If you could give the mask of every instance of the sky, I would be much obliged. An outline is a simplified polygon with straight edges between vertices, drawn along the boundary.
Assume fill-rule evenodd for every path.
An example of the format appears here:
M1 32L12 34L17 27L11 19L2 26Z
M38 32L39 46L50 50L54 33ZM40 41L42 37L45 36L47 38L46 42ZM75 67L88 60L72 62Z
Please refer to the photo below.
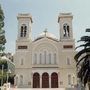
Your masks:
M32 16L33 21L32 28L32 34L33 40L36 37L45 30L46 27L48 31L48 32L53 33L58 39L59 37L59 25L57 21L58 21L58 17L59 13L72 13L73 15L73 36L75 40L75 44L77 45L77 40L79 40L81 36L86 35L90 35L90 33L85 33L86 28L90 28L90 0L0 0L0 3L2 8L4 12L5 20L4 19L5 24L4 28L7 42L5 46L6 47L5 52L8 52L15 53L15 43L17 38L18 28L18 24L17 17L18 13L30 13Z

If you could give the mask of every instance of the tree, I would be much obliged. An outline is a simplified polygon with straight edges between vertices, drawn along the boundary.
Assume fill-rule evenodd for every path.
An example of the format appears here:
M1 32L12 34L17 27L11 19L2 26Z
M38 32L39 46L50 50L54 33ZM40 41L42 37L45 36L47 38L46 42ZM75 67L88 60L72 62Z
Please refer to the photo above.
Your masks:
M82 47L82 49L78 52L77 53L74 58L75 58L77 65L76 66L78 71L77 72L77 76L80 80L82 84L82 86L83 84L85 88L86 84L88 84L89 90L90 90L90 36L82 36L80 40L78 42L82 41L83 42L85 43L83 44L82 44L75 49ZM90 32L90 29L86 29L86 32Z
M4 27L4 15L3 11L1 7L1 4L0 6L0 52L1 52L6 48L4 46L6 42L5 35L5 30L3 29Z
M0 85L2 85L8 81L9 82L13 85L14 84L14 80L15 74L13 70L15 69L15 66L12 62L5 59L1 59L3 60L0 60ZM10 70L10 71L9 72L9 70ZM7 76L8 76L8 77L7 78Z
M4 64L4 68L6 67L6 62L5 61L2 62L2 60L1 60L1 55L3 55L4 53L2 53L4 51L5 48L5 46L4 46L6 42L6 39L5 39L5 30L3 29L4 28L4 14L0 4L0 83L2 82L3 85L3 83L2 80L5 80L6 77L6 69L4 69L5 71L3 71L3 75L2 75L2 64ZM1 85L1 84L0 85Z
M2 84L5 83L7 79L7 66L8 68L7 61L5 60L0 60L0 85L4 85Z

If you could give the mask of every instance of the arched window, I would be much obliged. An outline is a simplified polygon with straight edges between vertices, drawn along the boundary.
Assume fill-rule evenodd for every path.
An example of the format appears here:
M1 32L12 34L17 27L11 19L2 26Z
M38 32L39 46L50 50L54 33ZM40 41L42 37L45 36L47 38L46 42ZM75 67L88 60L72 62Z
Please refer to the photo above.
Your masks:
M69 25L67 25L67 30L68 36L70 36Z
M27 26L24 24L22 24L21 29L20 36L22 37L26 37L27 31Z
M75 85L75 77L73 75L73 85Z
M70 58L67 58L67 65L70 65L71 63Z
M23 85L23 75L20 75L20 84Z
M68 78L68 85L71 85L71 75L69 73Z
M21 59L21 65L23 65L23 59Z
M21 26L21 29L20 36L23 37L23 26Z
M42 54L40 52L40 65L42 62Z
M63 26L64 32L64 37L69 37L70 35L70 28L68 24L66 22Z
M18 77L16 76L15 84L18 85Z
M44 64L46 64L46 51L44 51Z
M51 64L51 53L49 53L49 64Z
M24 26L24 37L26 37L27 30L27 26Z
M34 60L33 64L37 64L37 54L35 52L34 56Z
M57 63L56 58L56 53L54 53L54 64L56 64Z

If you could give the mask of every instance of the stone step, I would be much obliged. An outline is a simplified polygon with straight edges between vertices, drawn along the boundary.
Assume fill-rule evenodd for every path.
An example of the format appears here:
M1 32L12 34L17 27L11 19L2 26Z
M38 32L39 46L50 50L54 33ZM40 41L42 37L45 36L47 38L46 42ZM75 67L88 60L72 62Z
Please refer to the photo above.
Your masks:
M76 90L78 89L74 89L68 88L69 89L61 88L32 88L34 89L30 88L10 88L10 90Z

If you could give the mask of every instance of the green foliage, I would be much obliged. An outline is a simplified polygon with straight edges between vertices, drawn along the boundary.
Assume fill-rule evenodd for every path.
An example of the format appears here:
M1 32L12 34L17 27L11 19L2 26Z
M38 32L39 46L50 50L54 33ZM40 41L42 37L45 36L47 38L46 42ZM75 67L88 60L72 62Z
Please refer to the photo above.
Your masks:
M3 30L4 26L4 14L2 8L1 10L1 5L0 7L0 51L2 51L6 48L4 46L6 42L5 35L5 31Z
M3 77L3 79L7 77L7 73L6 70L3 70L3 76L2 74L2 70L0 70L0 79L2 79Z
M7 61L5 60L0 60L0 86L2 81L2 83L2 84L6 82L7 76L7 66L8 68ZM3 79L3 83L2 80L2 78ZM2 69L2 67L3 67L3 68Z
M0 71L2 69L2 65L3 65L3 69L6 70L7 70L8 67L7 62L6 60L0 60Z
M0 60L0 86L3 78L3 82L4 84L7 80L7 72L9 76L8 78L8 81L12 84L14 84L14 77L15 75L12 71L13 68L14 70L14 66L11 64L6 60ZM11 73L9 73L8 69L12 70L11 71ZM10 67L10 68L9 69L9 67ZM3 73L2 74L2 72L3 72Z
M78 75L78 79L79 77L82 83L82 85L83 83L85 87L87 83L90 82L90 36L82 36L80 40L78 42L82 41L83 42L85 43L81 45L76 48L76 49L82 47L84 48L82 49L76 54L74 58L75 58L77 65L76 65L78 70L77 77ZM87 29L87 31L88 31L88 30Z

